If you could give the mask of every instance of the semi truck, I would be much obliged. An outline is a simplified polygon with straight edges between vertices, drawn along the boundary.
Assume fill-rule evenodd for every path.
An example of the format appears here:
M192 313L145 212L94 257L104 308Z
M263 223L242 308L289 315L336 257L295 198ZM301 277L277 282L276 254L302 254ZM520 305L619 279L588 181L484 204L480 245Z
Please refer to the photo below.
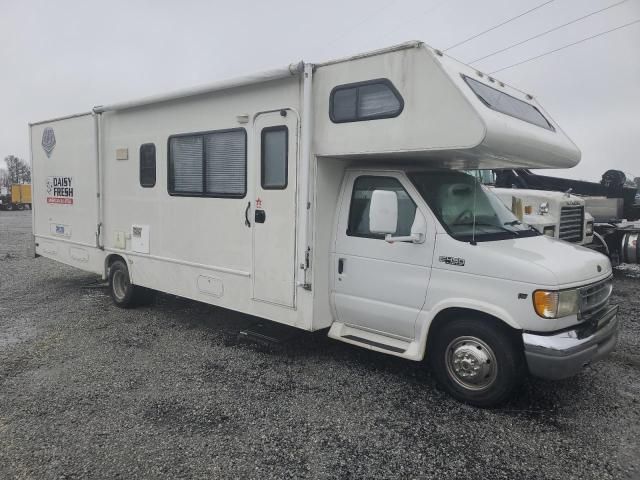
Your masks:
M314 64L302 61L275 70L139 100L97 106L87 112L30 124L34 193L33 229L36 254L97 274L108 280L111 297L117 307L130 308L148 300L150 291L166 292L309 331L325 331L331 339L412 361L426 361L437 379L456 399L480 406L493 406L507 399L528 374L550 379L568 378L606 355L616 346L617 306L609 304L612 272L610 261L600 253L545 236L522 222L487 188L463 170L522 167L565 168L578 164L581 152L533 97L455 60L421 42L410 42L375 51Z
M546 202L547 206L572 203L576 212L582 212L584 216L582 240L578 240L578 232L565 240L579 242L609 256L614 264L625 263L640 264L640 190L637 179L633 179L620 170L607 170L599 183L537 174L528 169L508 169L482 173L485 179L493 178L496 192L504 199L515 197L526 203L542 202L547 197L553 201ZM557 222L557 231L566 233L571 228Z
M32 209L31 184L12 184L10 188L3 195L0 191L0 209L7 210L17 210Z
M475 170L470 172L484 184L490 188L519 219L545 235L579 245L591 246L594 238L594 218L585 208L586 202L582 197L566 192L544 191L531 189L496 187L496 173L492 170Z

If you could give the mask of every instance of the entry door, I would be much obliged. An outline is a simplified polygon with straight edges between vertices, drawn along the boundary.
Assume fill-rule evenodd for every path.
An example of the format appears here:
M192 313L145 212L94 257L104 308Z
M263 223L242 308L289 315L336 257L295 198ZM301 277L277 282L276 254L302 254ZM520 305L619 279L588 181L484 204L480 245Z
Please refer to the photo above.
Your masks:
M425 242L420 244L405 242L386 243L383 235L373 234L369 229L369 210L372 192L376 190L386 190L395 192L398 198L398 226L394 236L408 236L417 215L424 216L408 192L412 188L402 182L399 176L352 172L347 180L343 196L346 200L341 208L332 263L334 270L333 302L340 322L377 333L409 340L415 339L415 325L419 313L425 303L430 276L434 242L434 226L427 218L427 233Z
M292 110L284 109L277 112L261 114L257 117L254 125L258 159L257 184L255 190L253 224L253 299L294 308L295 280L296 191L296 172L298 153L297 116Z

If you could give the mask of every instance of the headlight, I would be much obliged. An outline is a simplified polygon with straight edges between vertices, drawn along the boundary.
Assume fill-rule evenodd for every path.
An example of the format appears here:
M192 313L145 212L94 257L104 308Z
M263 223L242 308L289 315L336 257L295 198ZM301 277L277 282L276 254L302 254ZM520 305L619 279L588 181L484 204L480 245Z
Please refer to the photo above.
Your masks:
M533 293L533 301L535 310L538 315L544 318L552 319L564 317L577 314L579 310L579 295L577 290L552 291L538 290Z
M555 237L555 226L549 226L543 228L543 234L547 236L554 237Z
M585 233L587 236L592 236L594 232L594 226L593 222L587 222L586 226Z
M539 214L543 215L549 213L549 206L548 202L544 202L539 205Z

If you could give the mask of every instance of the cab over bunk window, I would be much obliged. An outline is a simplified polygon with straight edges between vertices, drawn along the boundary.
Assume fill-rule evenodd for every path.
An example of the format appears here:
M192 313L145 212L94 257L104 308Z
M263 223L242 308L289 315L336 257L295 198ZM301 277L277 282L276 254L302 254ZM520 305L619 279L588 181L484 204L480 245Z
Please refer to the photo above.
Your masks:
M416 205L398 180L392 177L370 176L360 176L355 180L353 189L348 221L347 235L352 236L379 239L384 239L385 235L372 233L369 228L369 212L372 193L376 190L385 190L395 192L398 199L398 222L396 231L392 236L406 236L410 235L416 212Z
M530 104L464 75L463 78L476 95L488 108L549 130L556 131L553 127L536 107Z
M330 95L330 119L335 123L341 123L398 117L404 108L403 98L390 81L386 79L377 79L370 81L341 85L334 88Z
M155 144L151 143L141 145L140 150L140 166L139 177L140 185L145 188L151 188L155 186L156 182L156 151Z
M168 159L168 190L170 195L189 196L243 198L246 193L246 132L243 128L191 134L177 135L169 138Z

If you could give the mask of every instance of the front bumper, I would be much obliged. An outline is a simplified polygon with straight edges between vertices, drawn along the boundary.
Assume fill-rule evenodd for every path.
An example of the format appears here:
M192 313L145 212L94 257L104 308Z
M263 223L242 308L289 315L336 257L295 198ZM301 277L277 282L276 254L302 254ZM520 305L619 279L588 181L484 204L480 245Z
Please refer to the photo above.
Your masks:
M535 376L553 380L565 378L575 375L585 366L602 358L613 350L617 340L618 314L618 306L609 307L598 319L559 333L545 334L523 333L524 353L530 373Z

